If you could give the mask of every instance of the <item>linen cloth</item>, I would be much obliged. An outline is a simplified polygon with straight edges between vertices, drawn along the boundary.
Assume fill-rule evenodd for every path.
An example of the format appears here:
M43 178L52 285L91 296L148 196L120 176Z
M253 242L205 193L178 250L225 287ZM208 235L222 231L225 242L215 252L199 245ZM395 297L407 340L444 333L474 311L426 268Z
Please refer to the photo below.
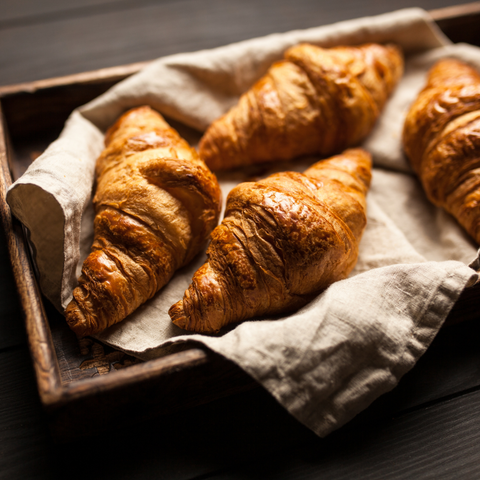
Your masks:
M13 213L27 226L43 292L61 312L67 306L92 240L93 210L91 203L95 161L103 147L103 132L128 108L148 104L168 117L187 139L195 144L204 129L238 100L239 96L250 87L287 48L302 41L328 46L369 42L396 42L407 56L405 74L364 146L374 157L373 181L368 198L368 224L360 246L359 260L350 278L336 283L295 314L273 319L252 319L218 336L187 334L169 321L168 308L182 297L195 270L203 263L206 255L199 255L192 263L178 272L169 284L125 320L96 336L99 340L146 360L166 353L171 345L198 342L232 360L264 386L291 414L322 437L345 423L380 395L393 388L429 346L463 289L477 281L477 273L467 265L476 258L476 246L449 215L429 204L401 149L401 131L407 109L425 82L426 71L439 57L454 56L480 67L480 49L467 45L452 45L423 10L414 8L322 27L272 35L210 50L161 58L71 114L61 135L11 188L6 196ZM254 169L246 173L223 173L218 176L225 197L235 184L260 173ZM292 169L302 171L319 158L311 158L274 165L269 171Z

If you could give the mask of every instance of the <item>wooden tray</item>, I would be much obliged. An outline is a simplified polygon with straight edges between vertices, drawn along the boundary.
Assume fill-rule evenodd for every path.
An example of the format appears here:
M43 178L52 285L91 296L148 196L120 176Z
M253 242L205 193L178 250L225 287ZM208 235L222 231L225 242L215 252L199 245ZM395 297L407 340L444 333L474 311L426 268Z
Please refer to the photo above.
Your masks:
M180 410L255 387L256 383L235 365L222 357L202 348L190 348L159 359L142 362L87 338L78 342L62 317L41 294L36 281L23 227L11 214L5 199L6 191L11 184L60 132L66 119L72 110L96 97L117 82L136 72L147 63L139 63L75 75L0 88L0 211L7 239L13 271L23 313L41 401L47 411L52 431L57 438L68 439L138 422L152 416ZM480 2L433 11L432 15L444 32L455 42L463 41L480 46ZM464 292L448 317L448 324L478 317L475 304L480 296L480 287L474 287Z

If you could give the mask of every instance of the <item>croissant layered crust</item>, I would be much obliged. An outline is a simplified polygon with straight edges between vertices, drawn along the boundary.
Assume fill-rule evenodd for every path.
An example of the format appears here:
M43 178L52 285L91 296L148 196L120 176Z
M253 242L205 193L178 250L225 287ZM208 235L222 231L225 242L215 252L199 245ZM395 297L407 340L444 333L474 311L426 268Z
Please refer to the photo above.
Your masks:
M408 112L404 125L403 140L404 149L431 202L452 214L471 236L480 244L480 74L465 63L454 59L443 59L435 64L429 72L426 86L420 93Z
M125 113L106 134L106 147L96 164L97 185L94 201L96 215L94 222L94 239L91 253L84 262L78 287L73 291L73 298L65 313L68 324L78 336L95 334L122 320L152 296L168 282L176 270L190 261L202 248L210 233L217 224L220 211L220 190L216 179L196 153L160 115L148 107L141 107Z
M240 98L238 104L223 116L211 124L200 141L199 150L201 156L212 170L230 169L255 163L279 160L288 160L303 155L312 154L329 155L358 144L368 135L385 103L403 72L403 58L398 48L391 45L368 44L355 47L338 47L327 49L308 44L301 44L287 50L282 61L274 63L265 76Z
M212 233L212 239L207 251L207 262L194 274L193 279L182 300L173 305L169 312L174 324L186 330L204 333L215 333L226 325L254 317L284 313L299 308L332 283L347 276L356 263L359 243L366 223L366 210L365 197L371 178L371 157L362 149L351 149L338 156L317 163L302 174L293 172L277 173L261 181L242 183L229 192L224 220Z

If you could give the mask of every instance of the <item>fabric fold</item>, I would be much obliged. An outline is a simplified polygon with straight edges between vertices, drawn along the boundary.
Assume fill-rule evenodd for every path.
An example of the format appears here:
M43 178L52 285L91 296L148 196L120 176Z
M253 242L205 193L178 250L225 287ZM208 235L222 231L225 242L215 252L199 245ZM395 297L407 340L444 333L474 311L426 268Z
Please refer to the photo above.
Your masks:
M413 367L429 346L461 292L476 281L478 275L462 263L450 261L391 266L373 270L334 284L309 305L290 317L268 321L244 323L220 338L206 338L196 335L188 339L197 341L236 363L263 386L295 417L322 437L346 423L380 396L393 388L404 374ZM258 348L253 347L247 340L253 337Z
M60 135L38 159L34 161L23 176L12 185L7 193L7 201L13 213L28 229L30 241L33 247L34 258L39 274L39 280L42 291L58 310L62 311L70 299L72 290L77 283L76 268L80 258L80 245L82 217L91 199L94 174L95 160L103 148L103 134L78 112L73 112Z

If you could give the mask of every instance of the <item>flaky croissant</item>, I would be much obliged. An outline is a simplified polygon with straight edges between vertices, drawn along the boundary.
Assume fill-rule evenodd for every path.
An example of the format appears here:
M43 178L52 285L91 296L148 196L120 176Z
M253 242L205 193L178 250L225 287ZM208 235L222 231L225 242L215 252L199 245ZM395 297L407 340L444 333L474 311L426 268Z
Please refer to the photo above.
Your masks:
M303 173L285 172L274 174L262 181L243 183L234 188L228 196L225 217L221 224L212 231L212 239L207 251L207 261L196 273L182 300L171 307L169 313L174 324L186 330L205 333L218 332L223 326L254 317L284 313L294 310L305 304L332 283L347 276L357 261L358 247L366 222L366 208L365 197L371 179L371 157L363 149L350 149L339 155L317 163Z
M165 121L160 114L145 106L131 110L122 116L108 131L105 139L106 147L96 163L97 187L94 200L96 214L94 224L94 240L91 253L84 262L78 287L73 291L73 299L65 311L66 320L73 331L79 336L94 334L122 320L166 284L178 268L186 264L199 252L212 230L217 224L220 211L220 190L216 179L197 154Z
M265 76L240 98L238 104L209 126L199 144L199 154L212 170L228 169L266 161L289 160L302 155L315 154L325 156L340 152L344 149L359 144L370 132L389 95L403 72L403 58L398 48L392 45L367 44L356 47L338 47L327 49L308 44L302 44L286 50L285 60L274 63Z
M418 175L430 201L452 214L471 236L480 244L480 74L468 65L455 59L442 59L431 68L426 85L410 108L405 121L403 133L403 142L404 148L413 168Z

